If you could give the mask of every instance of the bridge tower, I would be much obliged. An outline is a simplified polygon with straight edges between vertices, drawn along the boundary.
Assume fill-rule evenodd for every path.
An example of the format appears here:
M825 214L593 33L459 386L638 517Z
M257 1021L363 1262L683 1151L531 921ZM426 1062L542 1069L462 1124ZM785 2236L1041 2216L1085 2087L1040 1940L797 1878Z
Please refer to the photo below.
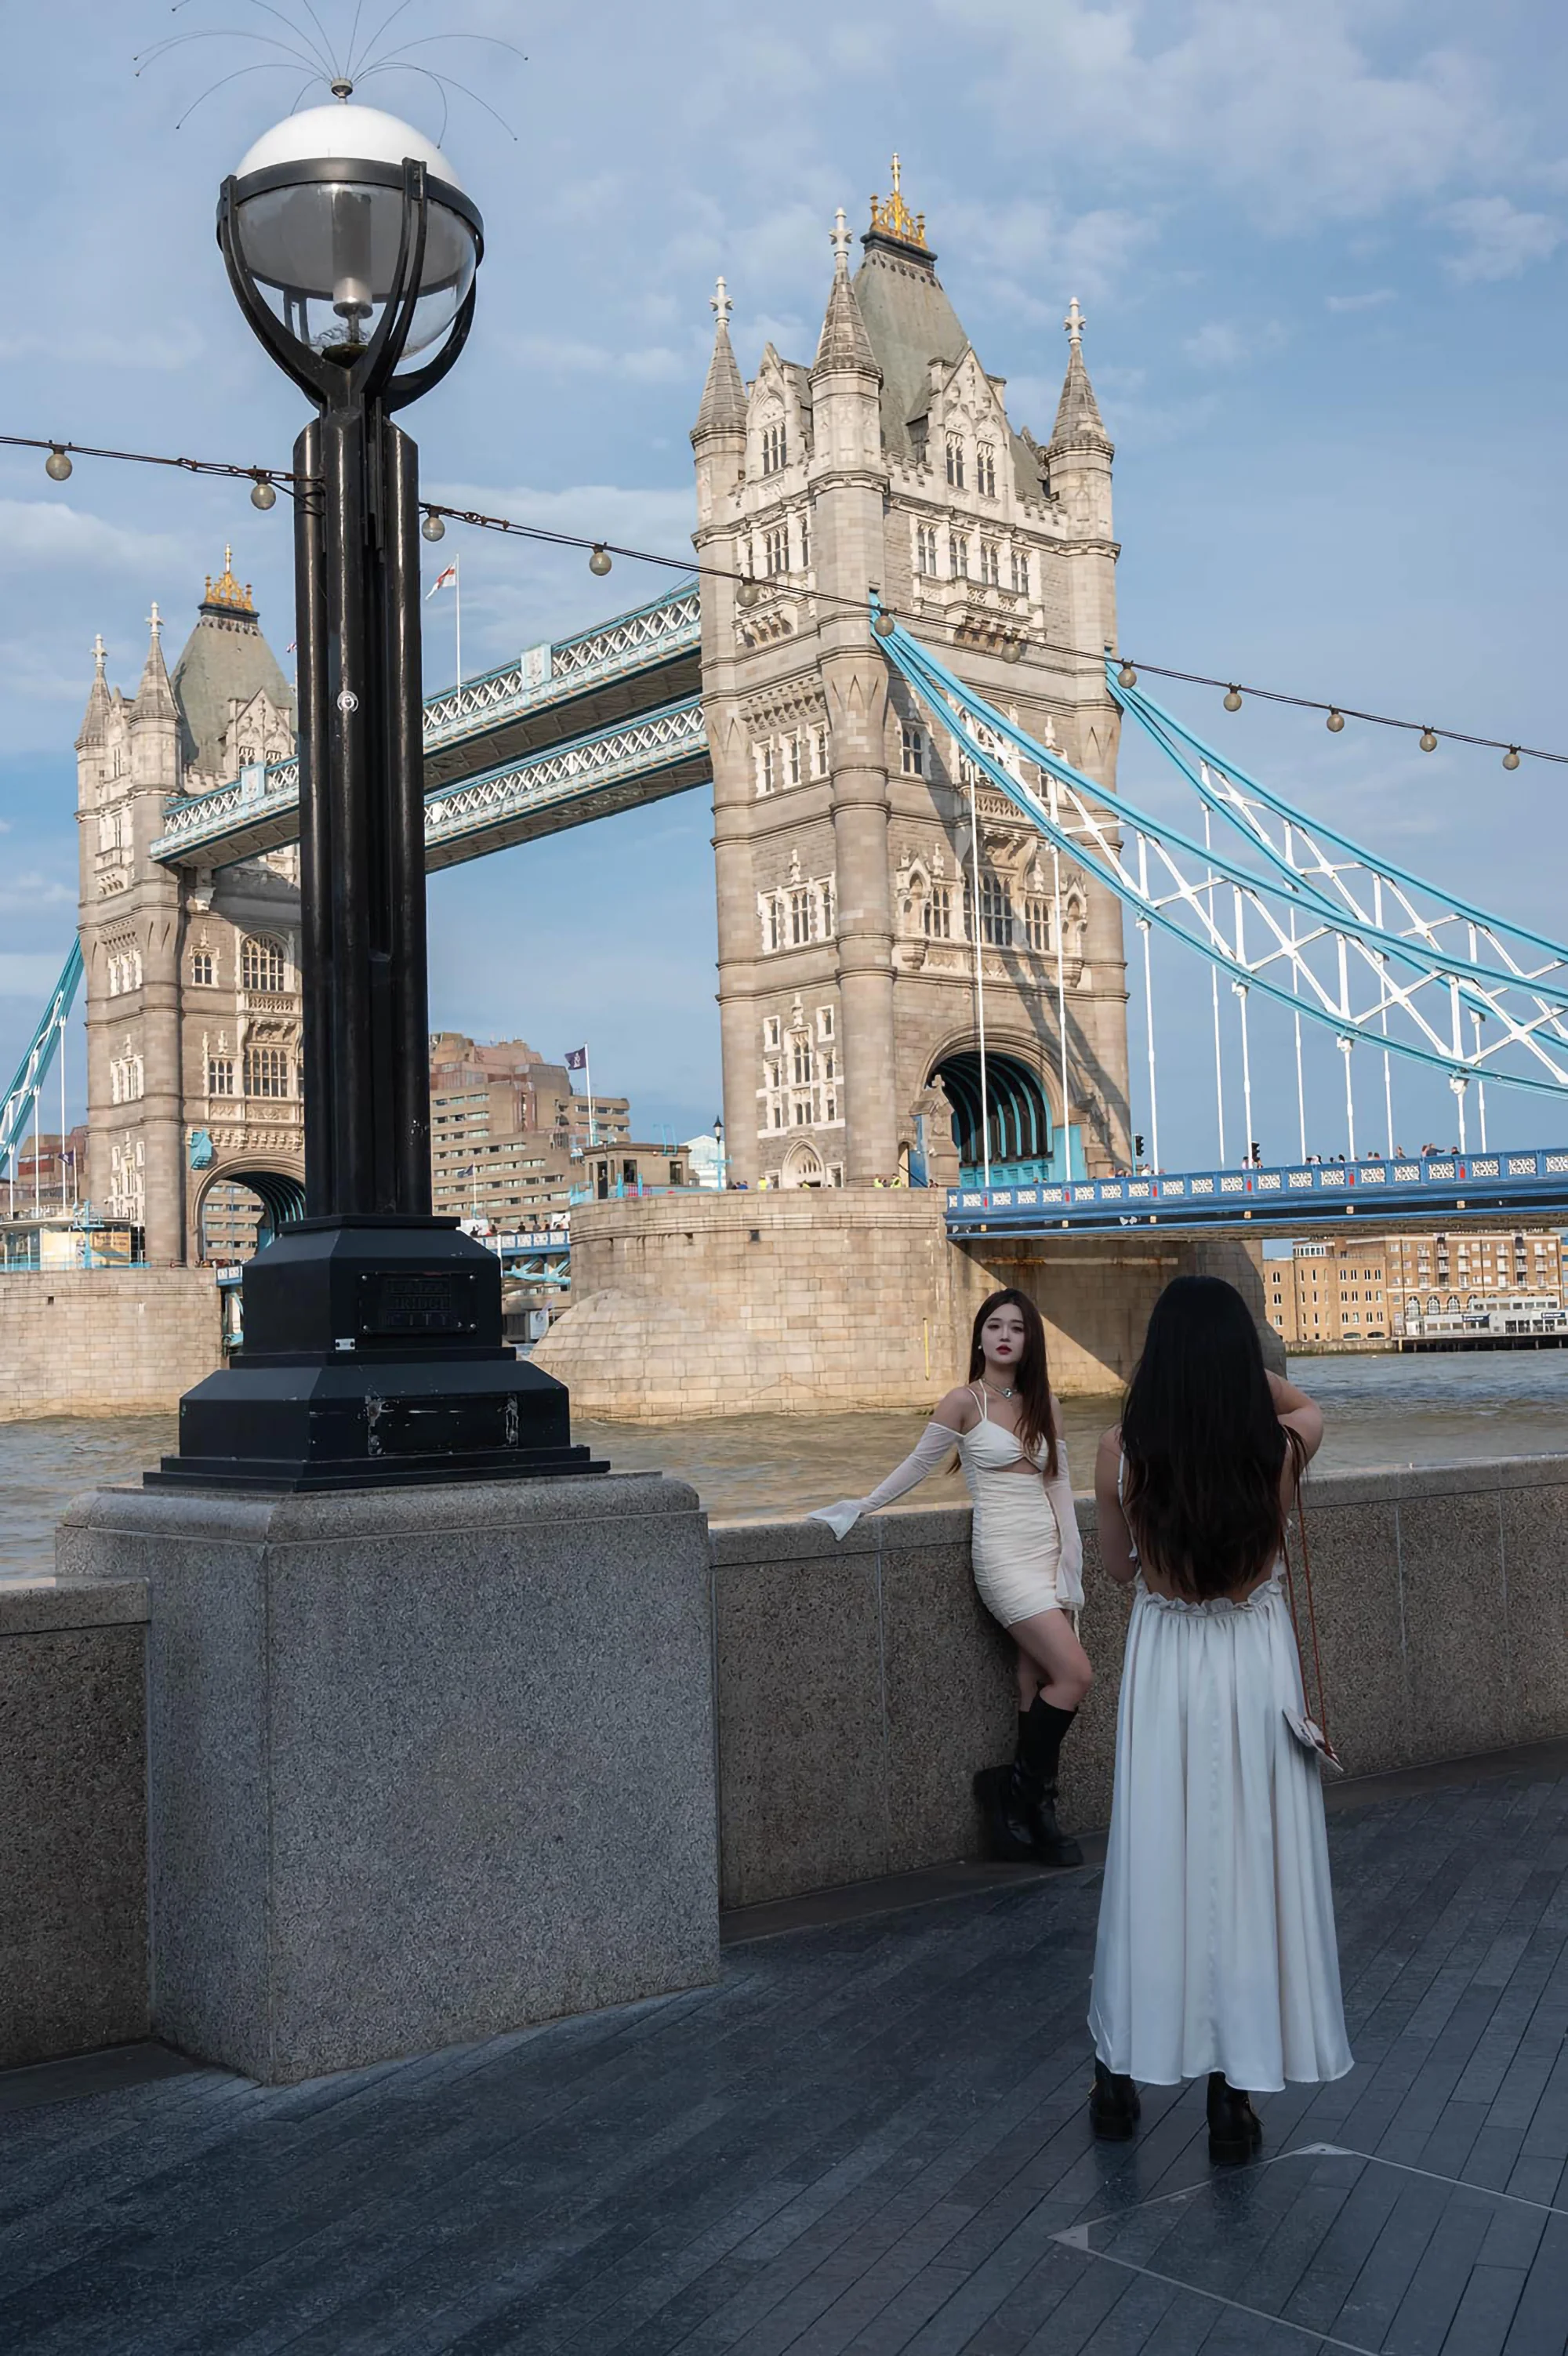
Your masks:
M134 699L109 688L102 638L77 751L81 937L85 969L91 1196L97 1213L143 1227L147 1258L160 1264L231 1256L252 1248L259 1212L274 1219L303 1198L296 854L292 849L213 872L165 866L150 855L170 800L255 773L293 752L293 698L226 551L223 574L209 582L195 626L171 674L166 667L158 607L152 607L150 646Z
M743 382L728 334L731 304L720 280L714 352L693 436L703 559L754 576L754 589L703 578L703 697L714 765L720 988L726 1144L732 1170L750 1184L856 1184L890 1177L923 1141L938 1182L982 1158L978 997L983 991L992 1160L1063 1161L1067 1123L1090 1172L1123 1162L1129 1148L1124 952L1120 905L1069 860L1059 866L1004 799L981 787L972 819L969 782L866 637L865 605L878 592L979 691L1113 793L1117 728L1099 656L1116 630L1110 444L1086 370L1077 301L1069 315L1069 359L1053 433L1044 444L1008 421L1004 380L986 372L938 278L923 220L903 200L897 157L892 198L874 207L853 281L843 212L833 233L834 270L816 357L808 369L767 346L752 383ZM1062 1104L1059 1001L1066 1008L1068 1103Z

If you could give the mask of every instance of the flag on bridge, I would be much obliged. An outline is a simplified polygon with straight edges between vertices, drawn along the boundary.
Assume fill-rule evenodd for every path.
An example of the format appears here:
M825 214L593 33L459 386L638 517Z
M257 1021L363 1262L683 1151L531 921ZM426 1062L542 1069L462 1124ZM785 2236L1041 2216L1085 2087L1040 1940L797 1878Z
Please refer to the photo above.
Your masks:
M564 1068L572 1072L587 1070L587 1048L584 1046L572 1050L566 1051L564 1059Z
M458 567L456 560L439 573L426 594L426 602L443 588L448 585L456 586L458 580Z

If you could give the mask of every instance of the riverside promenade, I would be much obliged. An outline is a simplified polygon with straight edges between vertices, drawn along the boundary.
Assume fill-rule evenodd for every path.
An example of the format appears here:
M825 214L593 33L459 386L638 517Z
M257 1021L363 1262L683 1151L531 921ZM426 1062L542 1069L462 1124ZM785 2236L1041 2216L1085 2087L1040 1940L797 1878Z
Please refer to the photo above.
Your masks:
M1149 2091L1136 2145L1096 2146L1083 2111L1090 2063L1083 2023L1100 1874L956 1868L731 1914L723 1978L714 1988L553 2024L403 2063L274 2090L143 2047L0 2075L0 2344L10 2356L1295 2356L1325 2348L1380 2356L1563 2356L1568 2320L1568 1742L1342 1785L1329 1799L1337 1913L1356 2071L1337 2085L1266 2098L1264 2158L1240 2171L1208 2167L1200 2087Z

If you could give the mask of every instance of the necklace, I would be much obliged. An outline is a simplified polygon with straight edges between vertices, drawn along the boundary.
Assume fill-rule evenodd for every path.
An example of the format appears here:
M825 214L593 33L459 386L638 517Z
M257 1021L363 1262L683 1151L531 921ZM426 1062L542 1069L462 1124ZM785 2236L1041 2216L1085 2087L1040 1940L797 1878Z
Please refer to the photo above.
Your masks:
M1013 1386L999 1389L983 1378L983 1387L1002 1399L1010 1400L1015 1394Z

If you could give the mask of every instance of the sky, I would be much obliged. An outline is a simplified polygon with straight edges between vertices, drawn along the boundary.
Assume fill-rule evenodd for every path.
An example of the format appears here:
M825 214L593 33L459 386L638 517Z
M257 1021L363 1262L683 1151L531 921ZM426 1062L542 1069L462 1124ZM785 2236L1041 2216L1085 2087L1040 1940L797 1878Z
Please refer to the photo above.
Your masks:
M706 0L542 8L523 0L409 0L384 42L426 42L360 91L439 137L488 225L476 330L452 378L410 413L428 496L681 555L694 521L689 434L710 348L714 275L727 275L742 370L752 374L765 342L809 361L828 289L834 207L859 230L897 146L950 297L1016 423L1047 435L1067 350L1059 323L1073 294L1089 317L1084 352L1114 442L1122 646L1141 659L1547 747L1568 747L1563 703L1568 18L1547 0L915 0L860 16L807 0L777 13ZM302 404L238 317L211 233L218 183L305 84L238 31L285 37L257 0L54 0L47 12L0 0L12 197L0 263L0 430L170 454L286 464ZM134 693L156 598L177 652L228 541L279 656L293 637L288 503L259 515L239 486L86 460L57 488L35 452L0 449L0 1078L14 1067L68 945L76 895L73 744L101 630L113 680ZM597 1087L631 1096L639 1130L706 1129L720 1101L708 798L696 792L432 878L431 1022L559 1053L587 1040ZM1563 772L1354 726L1331 738L1318 719L1179 689L1169 701L1284 794L1428 874L1557 937L1564 931ZM427 570L461 552L465 668L489 667L653 594L671 577L623 561L600 583L579 558L454 532ZM1176 952L1156 980L1162 1162L1208 1167L1217 1150L1208 976ZM1287 1024L1254 1020L1254 1130L1268 1153L1296 1151L1294 1068ZM1331 1041L1308 1052L1309 1145L1346 1144L1340 1061ZM1490 1142L1555 1142L1568 1129L1551 1103L1493 1087ZM1401 1142L1453 1130L1445 1089L1398 1078ZM427 682L451 677L450 604L426 609ZM1225 1009L1230 1155L1240 1144L1238 1042ZM313 0L329 39L347 43L356 0ZM135 73L132 54L180 31L202 35ZM407 70L421 63L473 86L472 99ZM1361 1133L1380 1141L1380 1104L1362 1103ZM360 37L394 0L361 0ZM1131 758L1128 788L1158 790Z

